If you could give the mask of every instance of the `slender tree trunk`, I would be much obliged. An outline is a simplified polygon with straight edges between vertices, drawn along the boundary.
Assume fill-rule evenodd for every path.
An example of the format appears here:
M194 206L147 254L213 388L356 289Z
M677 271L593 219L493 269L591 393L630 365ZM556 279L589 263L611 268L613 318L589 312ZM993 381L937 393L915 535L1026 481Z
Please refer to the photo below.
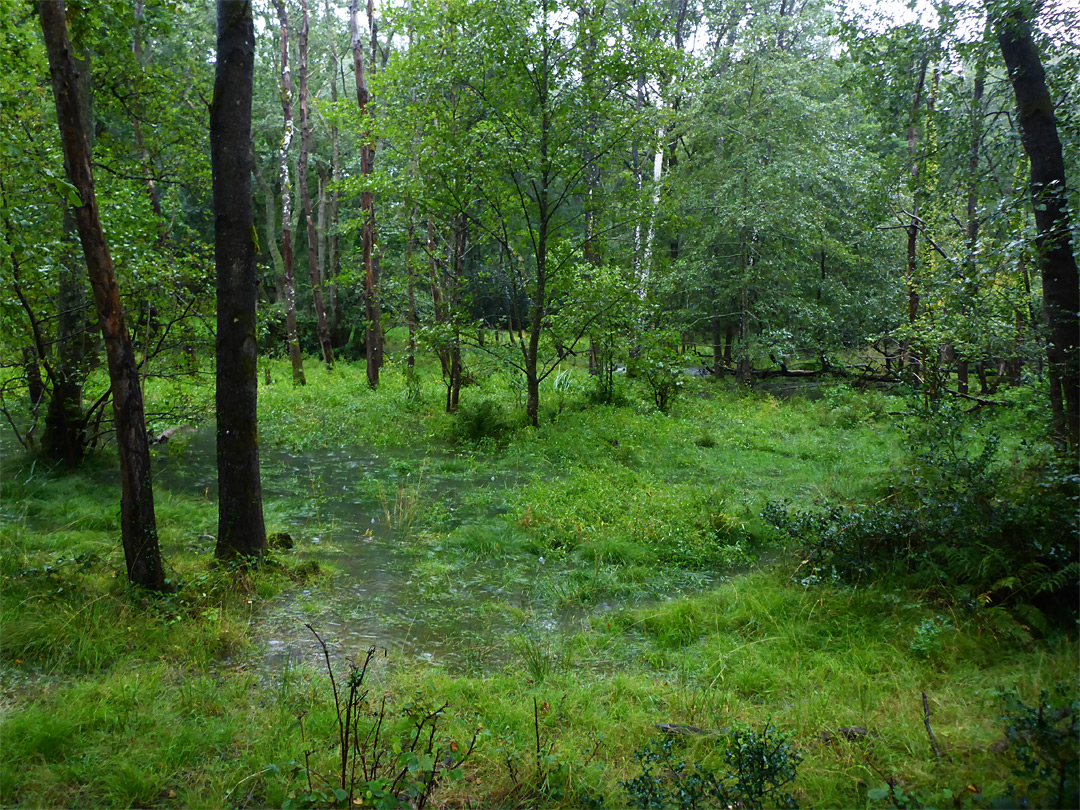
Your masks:
M379 296L379 285L381 253L378 249L378 236L375 217L373 199L371 209L372 246L371 275L371 286L372 294L369 300L374 300L374 335L376 343L375 354L376 369L381 369L384 359L384 350L385 334L383 328L381 313L381 302ZM374 11L374 0L366 0L366 11L370 34L370 64L373 73L378 65L384 69L386 60L379 61L378 32ZM370 148L367 164L370 174L374 172L374 162L376 147L373 133L370 140Z
M415 203L410 211L405 251L405 265L407 280L407 317L408 333L407 368L411 371L415 366L417 316L415 290L415 271L413 260L417 209Z
M58 277L57 308L56 356L51 377L53 387L49 399L42 445L46 454L73 466L83 461L88 442L86 418L83 407L83 386L87 373L86 362L88 350L86 337L85 294L85 280L82 276L74 244L69 251L65 240L64 255ZM75 227L72 214L65 210L65 234Z
M82 204L74 212L85 257L107 355L122 484L121 527L128 579L135 584L159 591L165 589L164 572L157 538L148 440L137 366L124 318L110 254L101 226L91 167L92 161L81 113L73 51L68 38L63 0L39 0L38 11L45 39L68 181L78 190Z
M663 172L664 156L664 129L661 125L658 131L657 142L654 152L652 180L652 193L650 203L650 210L643 254L641 293L643 298L647 293L650 280L652 259L653 244L655 235L655 224L661 201L661 181Z
M819 258L820 278L816 293L816 301L819 302L821 301L826 280L826 260L827 256L826 251L822 248Z
M323 293L323 281L320 275L318 259L318 237L308 180L308 166L312 143L312 127L309 107L310 103L308 88L308 54L309 20L307 0L301 0L302 19L298 40L298 87L301 123L301 147L298 169L298 182L307 230L309 275L311 283L318 337L324 362L329 371L333 368L334 359Z
M361 212L362 220L361 233L363 272L366 306L365 342L368 384L373 388L378 387L380 367L382 363L381 328L381 315L377 292L378 285L375 257L375 233L373 193L366 187L361 193ZM351 0L350 11L354 71L360 115L362 121L361 174L367 178L373 173L375 146L368 121L370 96L364 67L363 50L359 34L359 0ZM374 43L373 7L368 1L368 15Z
M340 197L339 193L340 173L340 138L337 124L338 78L338 60L335 43L334 16L331 9L330 0L325 0L324 8L327 25L328 54L331 94L331 103L335 109L330 128L331 146L331 156L327 230L326 234L327 250L326 272L323 276L331 335L335 334L340 322L340 309L338 305L337 279L340 273L340 262L338 230Z
M327 211L329 200L329 168L320 162L316 167L318 179L318 194L316 208L317 212L316 227L317 249L317 265L319 277L326 289L328 240L327 235ZM328 311L328 329L329 327L329 309Z
M446 282L445 288L451 310L455 312L460 304L460 292L464 275L464 263L469 235L468 230L468 219L465 214L459 214L455 219L451 241L451 254L449 262L450 275ZM463 369L459 326L455 319L453 326L450 343L448 348L450 372L448 382L447 412L453 412L457 409L462 381Z
M217 60L213 100L210 109L210 136L215 222L215 262L217 281L216 402L219 517L216 556L223 560L260 558L265 549L266 539L262 505L257 417L256 293L254 227L251 205L251 127L255 34L250 1L219 0L217 8Z
M1049 334L1047 357L1050 382L1050 400L1059 437L1075 450L1080 442L1080 348L1078 344L1078 311L1080 307L1080 287L1076 260L1072 250L1065 170L1061 143L1058 135L1053 104L1045 78L1045 74L1024 7L1018 4L1001 13L993 22L1015 94L1022 140L1031 165L1030 190L1038 232L1037 241L1042 272L1044 315Z
M57 321L55 362L47 364L46 368L52 386L46 414L42 448L49 456L74 466L83 460L88 443L87 419L82 402L83 387L87 374L87 356L89 352L86 309L85 275L79 253L77 227L74 211L66 207L63 219L64 243L57 282ZM94 142L92 104L91 69L89 57L74 59L77 72L77 88L83 130L86 134L88 150L92 151Z
M978 287L976 268L979 227L978 199L980 154L982 137L982 101L984 92L986 69L985 54L979 54L973 85L970 122L971 133L968 164L967 225L967 257L964 282L974 301ZM969 348L962 345L957 369L957 391L966 395L969 391ZM965 306L965 310L970 311L970 307Z
M264 212L266 241L275 272L276 282L276 292L279 300L284 300L284 260L277 243L276 200L273 191L260 172L257 160L252 153L252 173L264 198ZM271 382L270 365L265 365L265 381L268 386Z
M715 378L719 379L722 375L724 365L723 362L723 352L721 326L721 319L714 315L711 319L712 347L713 364L712 373Z
M552 123L548 103L550 69L548 45L545 35L542 58L539 100L540 114L539 151L540 155L539 178L537 197L537 233L535 241L536 281L532 296L530 325L525 362L526 390L526 411L528 420L533 427L539 427L539 345L544 319L546 315L547 253L551 212L550 206L551 156L549 152L549 140Z
M281 250L282 256L282 284L286 317L287 342L294 386L306 384L301 347L299 342L296 305L294 255L292 245L292 224L293 218L289 156L295 129L291 102L292 90L291 73L289 68L288 25L287 13L283 0L274 0L280 28L281 97L283 115L283 135L279 151L279 180L282 202Z
M922 102L922 97L929 60L928 54L922 60L911 105L907 130L907 140L909 156L911 162L912 192L910 221L906 229L907 237L906 255L907 259L908 313L909 325L914 326L919 317L920 299L920 284L918 264L918 246L920 202L919 179L917 115ZM921 359L911 348L911 341L908 337L904 342L904 356L912 374L918 376L921 366Z
M753 371L752 363L747 351L748 308L749 302L748 286L749 282L748 273L750 264L748 254L749 249L747 228L744 226L741 231L740 240L740 276L742 280L742 287L740 293L740 315L738 327L740 347L740 354L736 363L736 382L740 384L750 384Z
M443 301L442 290L444 283L440 276L438 259L436 255L436 246L434 221L433 216L429 212L427 224L427 242L429 259L430 287L433 305L433 317L436 323L440 325L447 323L448 317ZM445 345L441 341L436 343L435 351L440 363L441 369L444 379L449 378L451 369L449 353Z
M645 296L645 280L644 275L647 271L643 264L643 247L644 229L639 215L635 220L633 235L633 271L638 294L642 300ZM631 161L635 184L640 196L644 185L644 173L642 162L640 145L636 135L631 144ZM635 105L638 115L642 115L645 99L644 91L645 81L643 75L639 75L636 84L636 96Z

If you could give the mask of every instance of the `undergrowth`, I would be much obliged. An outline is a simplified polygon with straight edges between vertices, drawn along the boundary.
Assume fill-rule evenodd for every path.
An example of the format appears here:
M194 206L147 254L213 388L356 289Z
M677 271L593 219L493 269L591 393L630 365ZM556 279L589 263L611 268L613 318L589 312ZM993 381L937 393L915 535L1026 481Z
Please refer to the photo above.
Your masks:
M717 806L987 806L992 796L1046 805L1072 801L1077 683L1076 628L1044 606L1044 597L1066 604L1075 572L1075 481L1011 415L979 425L963 415L904 434L889 413L910 408L893 393L832 387L819 402L742 391L726 382L688 378L661 404L647 381L617 378L603 406L591 401L595 382L571 361L546 383L541 429L520 428L521 387L494 371L462 390L459 417L443 414L444 388L430 364L408 375L390 356L378 392L368 389L362 365L309 366L307 387L293 388L285 361L271 361L271 384L260 383L261 436L288 462L266 507L270 525L298 534L297 550L252 573L211 566L216 515L211 486L156 490L158 521L173 593L154 597L124 585L113 456L104 455L73 474L25 458L3 460L0 612L0 803L6 806L258 807L350 804L532 807ZM267 669L255 628L268 600L286 590L316 612L331 587L356 587L356 610L378 623L382 606L363 577L347 584L293 555L342 553L382 523L409 568L397 596L447 656L375 658L349 648ZM423 450L361 469L347 456L358 446ZM346 500L371 506L359 529L334 512ZM317 447L333 451L335 474L319 470ZM657 727L679 735L657 743Z
M953 412L936 412L922 429L902 474L880 484L886 495L870 504L831 504L811 509L793 509L783 502L770 502L762 514L788 542L804 549L805 559L799 575L804 584L829 580L853 584L898 577L914 588L930 591L972 610L1004 606L1039 634L1048 633L1050 621L1072 621L1075 617L1080 571L1080 496L1076 471L1054 457L1026 455L1023 444L1007 456L997 435L978 436Z

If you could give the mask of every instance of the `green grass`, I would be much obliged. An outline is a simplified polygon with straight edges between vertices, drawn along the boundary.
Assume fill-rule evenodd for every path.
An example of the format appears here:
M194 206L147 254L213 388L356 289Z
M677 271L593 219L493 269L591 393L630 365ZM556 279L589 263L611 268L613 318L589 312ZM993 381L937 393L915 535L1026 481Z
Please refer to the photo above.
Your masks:
M422 360L418 395L393 359L385 366L379 391L370 391L361 364L307 365L308 386L293 388L285 361L271 361L272 385L259 384L263 445L308 452L353 447L398 448L385 472L357 476L346 494L332 494L315 466L298 476L287 499L266 503L269 528L296 531L301 557L311 531L336 544L332 498L353 498L373 506L411 561L409 588L419 617L438 630L469 622L454 661L414 661L393 650L372 675L371 707L385 695L393 718L410 702L447 703L443 733L462 748L482 728L463 781L446 785L436 799L447 806L581 806L601 794L613 808L628 802L621 783L639 773L632 754L656 737L655 723L682 723L714 732L739 723L788 729L804 758L792 792L804 807L880 807L866 793L889 778L936 804L974 784L988 795L1004 792L1012 760L992 747L1004 734L998 690L1016 688L1028 703L1057 683L1078 694L1075 626L1041 637L1001 610L959 606L887 582L860 588L801 583L800 559L778 547L758 512L772 499L809 509L821 500L873 501L909 461L912 438L888 412L910 409L896 396L836 387L818 401L777 399L708 380L689 380L668 415L659 413L636 381L623 381L627 405L591 407L587 374L569 364L558 389L543 388L543 425L536 431L521 425L521 387L492 367L460 395L466 409L491 401L506 418L499 441L471 438L442 409L444 389L429 358ZM176 593L152 598L125 585L112 457L108 451L73 473L20 457L4 459L0 537L0 804L7 806L275 807L306 784L289 763L305 759L324 774L334 772L336 720L325 673L307 664L264 670L252 634L265 601L284 590L299 590L298 609L315 615L338 581L294 561L240 576L211 566L216 517L213 493L185 494L159 487L155 494L162 549ZM1039 445L1030 423L1009 411L972 430L1000 432L1017 464L1022 440ZM495 571L507 594L462 606L455 587ZM713 736L678 738L679 757L717 766L721 754ZM942 760L930 750L920 696L926 691ZM872 734L854 741L834 736L840 726L863 726ZM186 400L206 403L205 389Z

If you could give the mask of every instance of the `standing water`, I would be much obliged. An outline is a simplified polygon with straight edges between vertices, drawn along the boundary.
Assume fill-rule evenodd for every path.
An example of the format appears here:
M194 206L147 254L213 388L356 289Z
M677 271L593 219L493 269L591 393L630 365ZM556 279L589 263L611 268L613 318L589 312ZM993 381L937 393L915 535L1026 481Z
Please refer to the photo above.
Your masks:
M274 670L290 661L316 661L321 654L305 624L311 624L336 651L352 656L373 645L417 658L458 665L480 657L493 661L506 657L490 647L495 637L512 631L525 615L549 629L581 617L557 616L534 599L535 570L542 560L473 559L441 572L428 559L442 548L419 542L416 535L434 524L443 533L466 521L499 520L507 491L521 479L517 474L497 473L448 453L395 451L362 446L294 453L274 448L260 450L264 505L269 530L284 529L298 545L295 553L337 572L330 582L295 588L270 601L260 619L264 666ZM217 485L212 431L201 431L189 437L182 451L160 452L155 463L155 487L212 497Z

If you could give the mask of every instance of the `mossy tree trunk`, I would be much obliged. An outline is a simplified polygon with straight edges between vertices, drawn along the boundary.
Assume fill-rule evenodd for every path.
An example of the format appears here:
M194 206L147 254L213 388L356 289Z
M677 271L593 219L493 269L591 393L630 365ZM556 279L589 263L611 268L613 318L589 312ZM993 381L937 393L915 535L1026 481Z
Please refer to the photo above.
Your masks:
M264 552L266 541L262 508L256 404L257 399L256 294L254 228L250 194L251 162L250 146L255 36L250 2L219 0L217 10L217 62L210 122L211 159L215 218L215 259L217 279L216 399L219 520L216 554L219 559L257 558Z
M1080 348L1078 344L1078 310L1080 306L1080 288L1077 265L1071 244L1067 189L1062 147L1058 134L1053 104L1025 6L1017 3L999 11L994 20L994 26L1014 91L1023 146L1030 160L1030 189L1038 235L1036 239L1042 271L1044 316L1048 329L1047 357L1050 382L1050 400L1058 436L1075 450L1080 439Z
M301 147L298 170L298 182L307 232L308 250L308 265L318 337L324 362L328 370L332 369L334 360L329 326L323 292L323 284L318 256L319 235L316 228L315 215L308 182L308 168L312 144L312 129L308 83L308 60L309 16L306 0L302 0L298 49L299 65L298 86L301 121Z
M128 577L131 582L153 590L164 590L165 582L156 529L149 449L138 369L124 317L110 253L101 225L92 172L92 158L80 104L77 71L68 35L64 0L40 0L38 10L46 45L67 177L78 192L81 203L75 210L76 224L84 254L106 352L111 388L122 486L121 529Z

